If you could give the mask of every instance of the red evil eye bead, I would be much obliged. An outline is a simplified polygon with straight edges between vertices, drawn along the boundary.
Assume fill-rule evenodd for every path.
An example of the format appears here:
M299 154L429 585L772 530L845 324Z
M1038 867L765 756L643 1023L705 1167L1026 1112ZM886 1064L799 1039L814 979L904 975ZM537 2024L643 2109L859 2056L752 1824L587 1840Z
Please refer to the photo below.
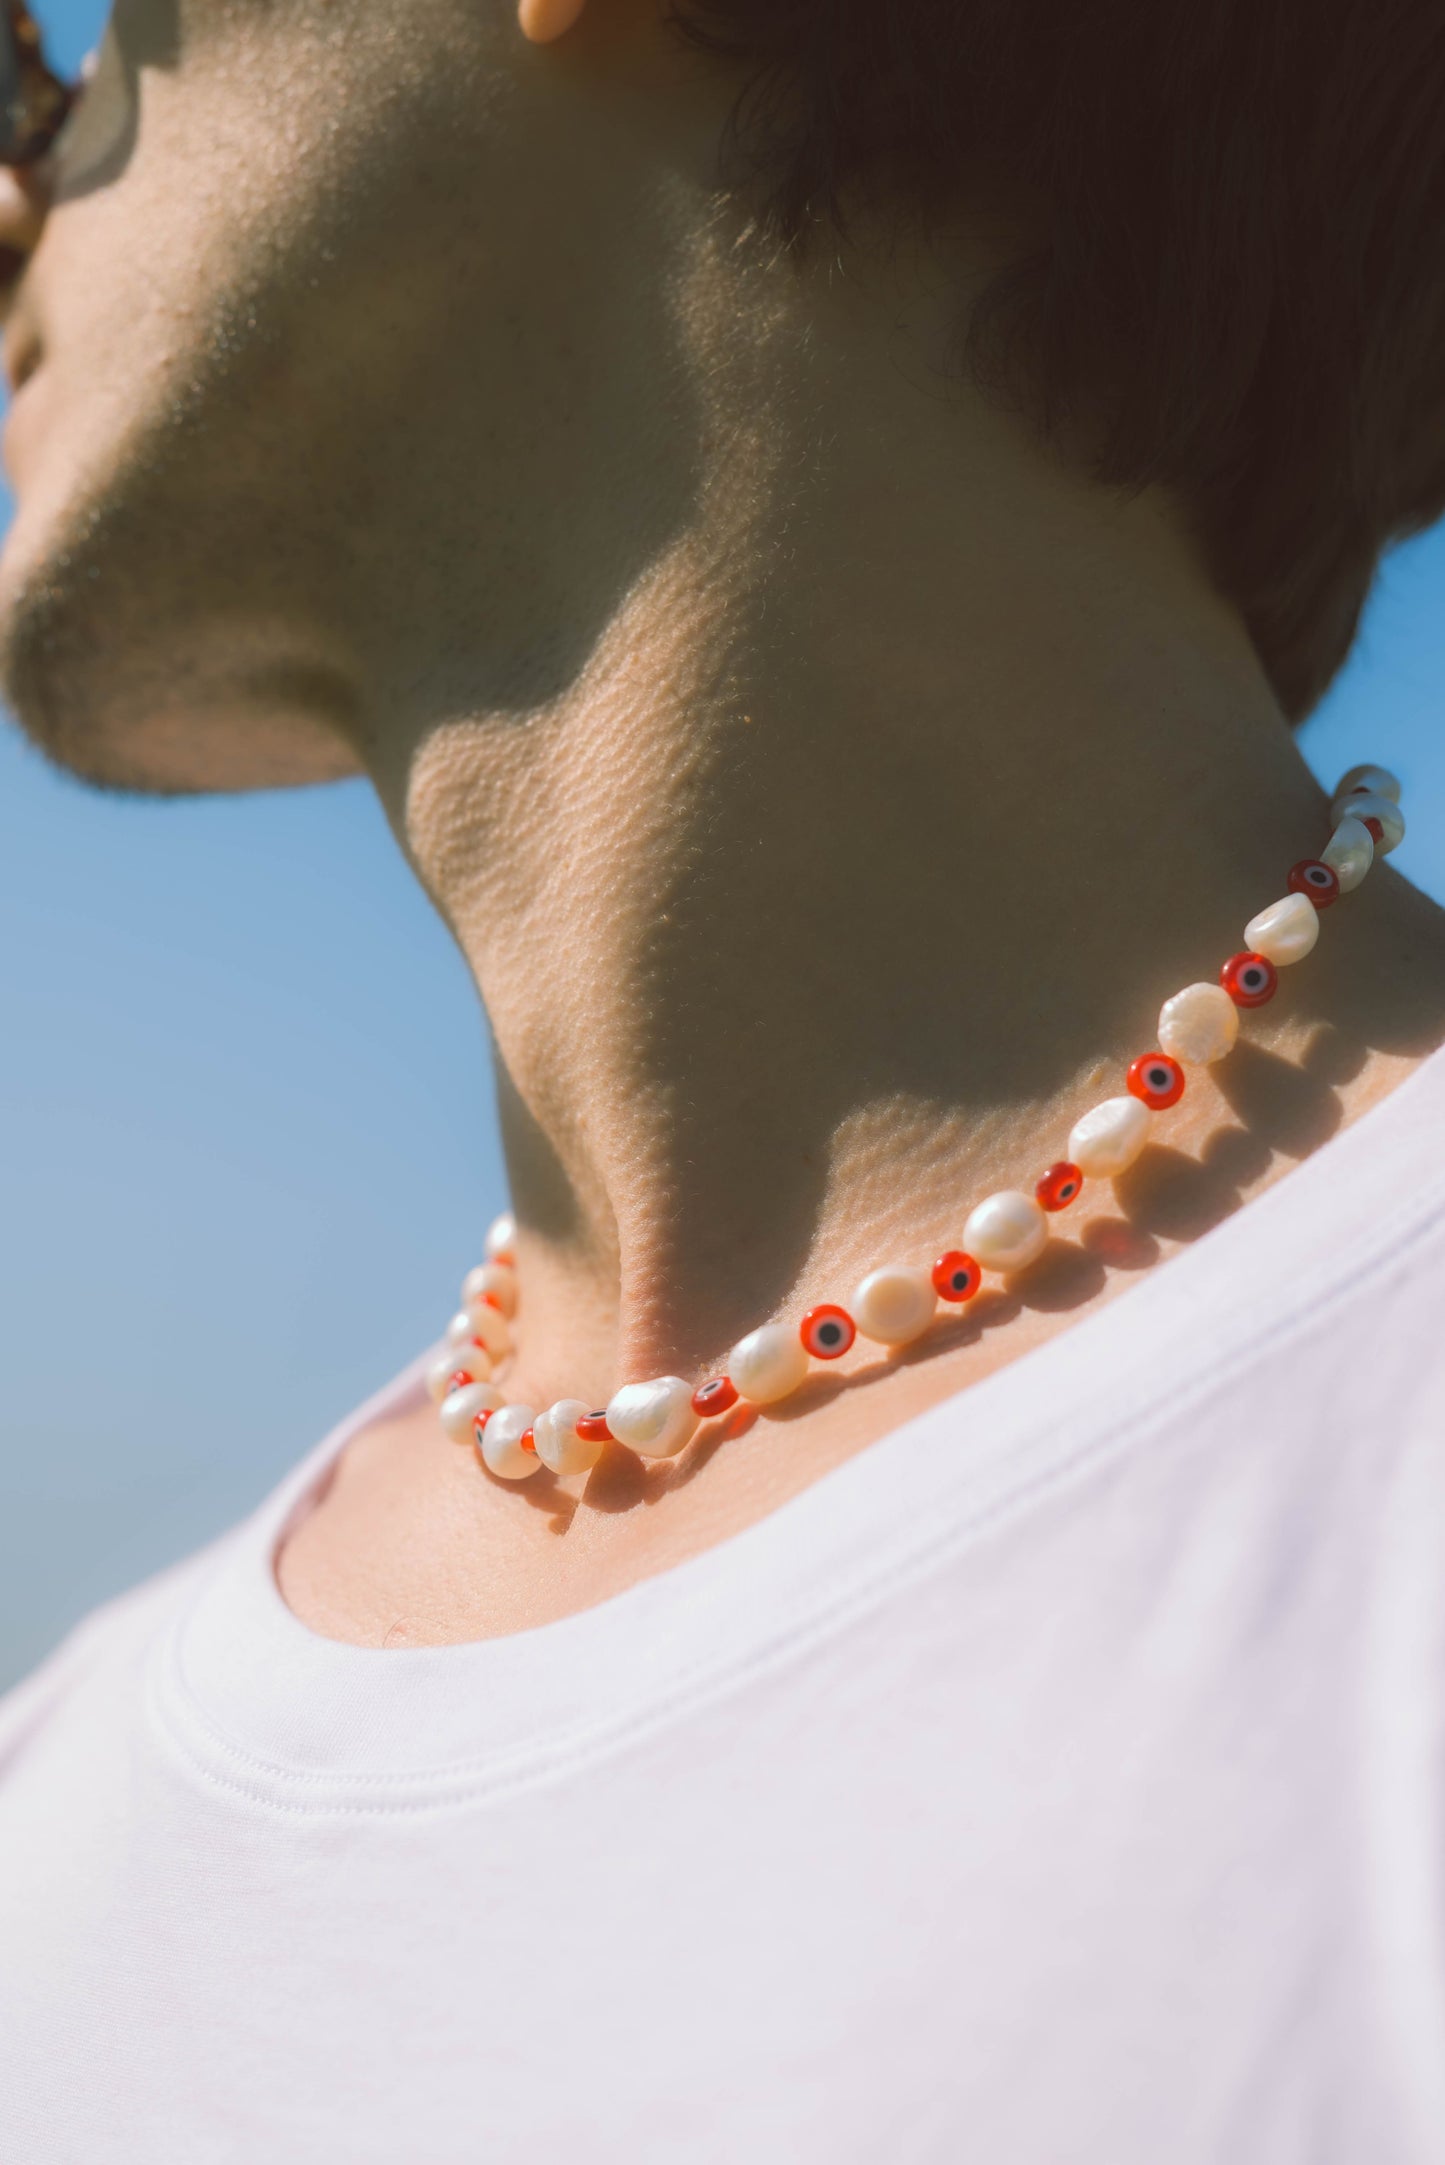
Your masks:
M1152 1110L1164 1110L1176 1104L1183 1095L1185 1084L1184 1068L1173 1057L1160 1052L1154 1052L1136 1057L1127 1072L1127 1089Z
M1306 859L1297 863L1290 870L1287 883L1290 891L1306 894L1317 909L1327 908L1338 898L1340 891L1339 880L1334 870L1322 861Z
M973 1257L962 1251L948 1251L934 1263L931 1274L933 1287L942 1300L953 1303L962 1303L970 1299L978 1292L982 1277L981 1268Z
M476 1415L473 1425L475 1435L479 1440L491 1416L493 1409L483 1409Z
M1083 1185L1083 1174L1078 1165L1065 1160L1049 1168L1036 1185L1036 1199L1045 1211L1056 1212L1068 1207L1078 1197Z
M855 1322L845 1309L835 1304L823 1303L809 1310L801 1321L800 1336L806 1351L818 1360L832 1360L846 1353L854 1342L856 1334Z
M588 1414L576 1422L576 1431L579 1437L588 1442L604 1443L615 1440L608 1424L605 1411L599 1411Z
M729 1376L723 1375L713 1379L698 1388L692 1395L691 1408L700 1418L705 1419L725 1413L737 1404L739 1395Z
M1253 1008L1264 1004L1274 996L1278 981L1276 968L1264 955L1253 952L1242 952L1232 957L1223 967L1220 974L1220 983L1237 1006Z

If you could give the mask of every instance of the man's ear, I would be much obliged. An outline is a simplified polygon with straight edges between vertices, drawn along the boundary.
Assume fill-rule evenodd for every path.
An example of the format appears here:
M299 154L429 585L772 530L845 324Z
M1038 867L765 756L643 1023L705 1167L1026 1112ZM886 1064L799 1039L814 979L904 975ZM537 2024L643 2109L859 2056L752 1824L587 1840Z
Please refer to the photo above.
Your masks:
M583 12L587 0L519 0L518 18L521 31L530 41L541 44L556 41L572 28Z

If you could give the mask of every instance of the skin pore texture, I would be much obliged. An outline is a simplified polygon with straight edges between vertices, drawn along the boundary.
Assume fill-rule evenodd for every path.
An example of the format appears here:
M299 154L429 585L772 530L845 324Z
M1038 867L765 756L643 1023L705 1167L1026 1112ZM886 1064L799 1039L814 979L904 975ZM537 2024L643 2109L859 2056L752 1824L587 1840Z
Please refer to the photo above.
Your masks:
M45 186L0 197L0 236L34 249L6 330L7 365L21 385L5 440L20 507L0 568L7 684L26 727L55 757L106 785L167 790L269 786L364 771L473 969L494 1029L523 1297L507 1395L537 1406L668 1371L702 1379L745 1329L847 1291L876 1262L931 1262L990 1189L1032 1184L1082 1112L1154 1038L1161 999L1217 966L1325 832L1326 813L1237 618L1209 585L1179 505L1104 493L972 388L953 365L963 309L1005 244L998 224L961 215L927 239L865 230L784 261L717 185L717 151L736 83L676 41L649 0L523 0L298 0L123 0L93 88ZM1038 1264L900 1358L862 1347L775 1412L711 1425L677 1461L649 1465L615 1449L585 1478L500 1484L444 1437L431 1408L359 1436L277 1562L285 1597L317 1631L379 1647L485 1637L583 1608L745 1526L911 1415L1033 1348L1156 1268L1382 1097L1445 1035L1445 937L1438 912L1384 865L1326 922L1323 939L1123 1181L1091 1184Z

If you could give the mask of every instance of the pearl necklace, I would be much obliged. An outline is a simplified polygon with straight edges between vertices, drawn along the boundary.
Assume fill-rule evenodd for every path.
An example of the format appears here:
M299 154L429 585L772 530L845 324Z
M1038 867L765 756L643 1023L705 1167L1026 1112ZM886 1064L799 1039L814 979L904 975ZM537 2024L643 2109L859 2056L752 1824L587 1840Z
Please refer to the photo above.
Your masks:
M823 1301L794 1322L765 1322L734 1345L723 1372L696 1387L674 1375L623 1385L601 1412L576 1399L562 1399L543 1411L508 1401L492 1376L509 1352L518 1296L512 1215L497 1218L486 1237L486 1259L462 1283L462 1305L427 1379L447 1435L474 1448L490 1473L506 1481L524 1480L544 1465L560 1476L588 1472L611 1441L653 1458L674 1457L705 1423L741 1403L767 1407L799 1389L814 1362L833 1362L861 1336L891 1349L917 1341L934 1321L940 1301L957 1307L976 1296L986 1271L1011 1274L1034 1262L1047 1243L1049 1217L1073 1204L1088 1179L1114 1179L1143 1151L1156 1116L1180 1102L1188 1067L1212 1065L1233 1049L1241 1010L1261 1006L1275 994L1278 968L1301 961L1318 941L1320 913L1362 882L1375 856L1389 854L1405 835L1398 780L1382 767L1361 765L1344 775L1331 802L1333 833L1319 857L1298 862L1288 874L1288 892L1245 925L1245 948L1225 962L1216 981L1191 984L1165 1001L1159 1020L1159 1049L1136 1057L1126 1073L1126 1091L1095 1106L1074 1123L1065 1159L1049 1167L1031 1193L1005 1189L979 1202L964 1224L961 1247L942 1254L929 1269L888 1264L865 1275L846 1306Z

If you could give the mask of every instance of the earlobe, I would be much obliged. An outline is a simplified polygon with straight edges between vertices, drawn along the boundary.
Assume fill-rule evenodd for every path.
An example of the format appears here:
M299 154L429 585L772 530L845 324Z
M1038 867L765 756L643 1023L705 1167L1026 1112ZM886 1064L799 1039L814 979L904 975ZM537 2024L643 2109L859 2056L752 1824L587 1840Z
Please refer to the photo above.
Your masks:
M518 20L523 35L533 42L542 44L556 41L572 28L583 12L585 0L519 0Z

